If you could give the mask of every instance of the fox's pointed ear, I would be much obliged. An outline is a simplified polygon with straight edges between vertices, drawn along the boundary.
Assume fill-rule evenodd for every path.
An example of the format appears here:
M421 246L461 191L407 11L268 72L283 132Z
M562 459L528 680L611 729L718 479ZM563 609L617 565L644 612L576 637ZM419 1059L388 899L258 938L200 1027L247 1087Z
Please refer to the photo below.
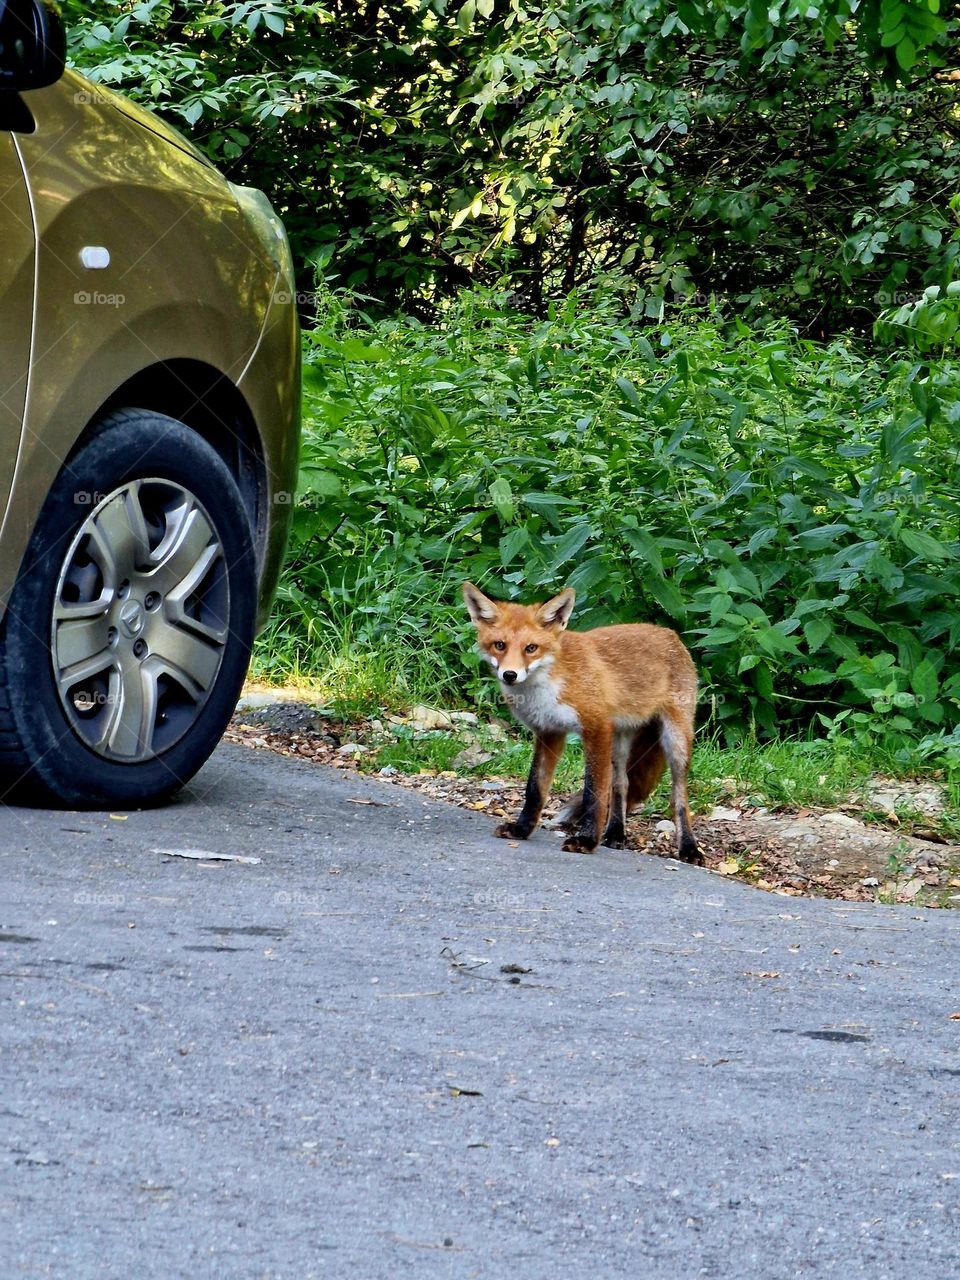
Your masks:
M496 603L488 598L471 582L467 581L462 584L462 594L472 622L476 625L482 622L488 623L495 620L498 610Z
M558 595L540 606L538 612L538 619L544 626L555 626L560 630L565 629L572 613L576 597L575 592L572 588L567 588Z

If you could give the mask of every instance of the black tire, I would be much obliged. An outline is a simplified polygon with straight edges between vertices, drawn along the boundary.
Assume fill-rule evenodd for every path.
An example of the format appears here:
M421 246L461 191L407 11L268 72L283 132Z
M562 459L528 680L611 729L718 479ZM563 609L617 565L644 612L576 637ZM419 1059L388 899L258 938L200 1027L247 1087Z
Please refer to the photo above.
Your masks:
M250 525L238 487L223 461L204 440L178 421L150 411L131 409L112 414L62 469L43 506L0 629L0 801L59 804L77 808L148 807L166 800L192 777L216 747L234 709L248 665L256 618L257 566ZM115 692L99 700L124 710L104 710L89 691L66 687L76 666L64 661L63 625L80 625L66 610L86 607L73 578L92 573L97 628L102 600L113 601L102 620L110 646L124 645L123 660L94 678ZM202 683L170 676L162 653L150 656L147 641L134 638L138 626L162 651L165 637L179 638L187 653L203 652ZM89 533L108 508L114 513L138 512L137 537L119 538L112 553L96 550L110 542ZM147 574L156 572L164 546L178 548L163 567L170 594L145 598ZM139 558L139 569L116 590L109 586L121 565ZM202 557L175 587L176 575L208 534ZM117 611L124 592L139 598L128 603L118 638ZM188 510L195 523L189 546L185 530ZM193 677L200 667L184 659L183 671ZM155 664L146 675L131 656L138 645L140 667ZM127 738L116 736L124 714ZM83 661L95 666L105 650ZM110 723L115 737L106 741Z

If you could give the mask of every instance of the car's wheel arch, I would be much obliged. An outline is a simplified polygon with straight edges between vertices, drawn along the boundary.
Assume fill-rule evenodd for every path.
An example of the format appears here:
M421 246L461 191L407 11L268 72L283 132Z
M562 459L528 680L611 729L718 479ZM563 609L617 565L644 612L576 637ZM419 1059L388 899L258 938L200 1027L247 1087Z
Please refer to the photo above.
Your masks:
M267 527L268 486L264 445L252 413L240 389L219 370L204 361L181 358L157 362L140 370L121 384L99 408L78 438L72 453L82 447L100 430L101 424L117 411L125 409L151 410L180 421L212 446L226 464L239 488L249 517L259 561L262 557Z

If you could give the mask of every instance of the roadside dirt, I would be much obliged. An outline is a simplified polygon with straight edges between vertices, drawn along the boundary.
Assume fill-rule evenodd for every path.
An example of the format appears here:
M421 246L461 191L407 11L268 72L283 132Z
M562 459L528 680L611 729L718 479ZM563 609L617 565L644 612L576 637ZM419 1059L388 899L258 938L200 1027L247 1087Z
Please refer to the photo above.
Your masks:
M725 803L695 817L695 829L709 870L782 895L835 897L853 901L907 902L932 907L960 907L960 846L944 842L931 827L908 834L898 829L895 807L907 806L934 819L942 801L936 785L879 779L872 782L865 796L854 797L836 810L758 808L738 793L731 778ZM376 768L376 756L388 727L376 720L358 725L334 721L313 706L283 691L249 692L242 700L225 737L252 749L270 750L347 771L358 771L500 819L518 812L523 800L523 782L515 778L473 777L431 770L409 775L392 767ZM462 764L483 764L483 752L469 741L476 717L469 713L449 713L418 708L401 723L422 734L461 733L465 741ZM673 857L675 834L667 813L632 817L628 825L628 849L636 853ZM545 815L547 822L560 809L566 797L557 793Z

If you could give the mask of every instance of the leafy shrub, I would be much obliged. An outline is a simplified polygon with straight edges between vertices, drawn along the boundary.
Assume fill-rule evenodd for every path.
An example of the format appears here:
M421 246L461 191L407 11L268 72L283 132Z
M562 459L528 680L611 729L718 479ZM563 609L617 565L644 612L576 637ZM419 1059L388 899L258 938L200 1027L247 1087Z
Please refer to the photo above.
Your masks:
M510 300L470 291L432 328L409 318L368 323L335 299L308 346L307 435L282 626L309 668L312 647L332 633L429 673L438 692L475 696L479 687L456 589L465 576L504 596L535 599L568 583L579 591L578 626L643 619L677 626L693 650L705 680L705 703L731 739L754 727L766 734L825 725L913 738L960 724L958 565L960 368L946 362L931 369L908 357L877 361L837 342L827 346L800 339L785 325L726 332L712 320L681 319L657 330L623 323L602 303L579 307L573 297L540 322L511 309Z
M952 281L944 287L930 285L920 296L881 313L874 327L876 337L882 342L904 344L924 354L942 354L956 349L960 327L960 281Z

